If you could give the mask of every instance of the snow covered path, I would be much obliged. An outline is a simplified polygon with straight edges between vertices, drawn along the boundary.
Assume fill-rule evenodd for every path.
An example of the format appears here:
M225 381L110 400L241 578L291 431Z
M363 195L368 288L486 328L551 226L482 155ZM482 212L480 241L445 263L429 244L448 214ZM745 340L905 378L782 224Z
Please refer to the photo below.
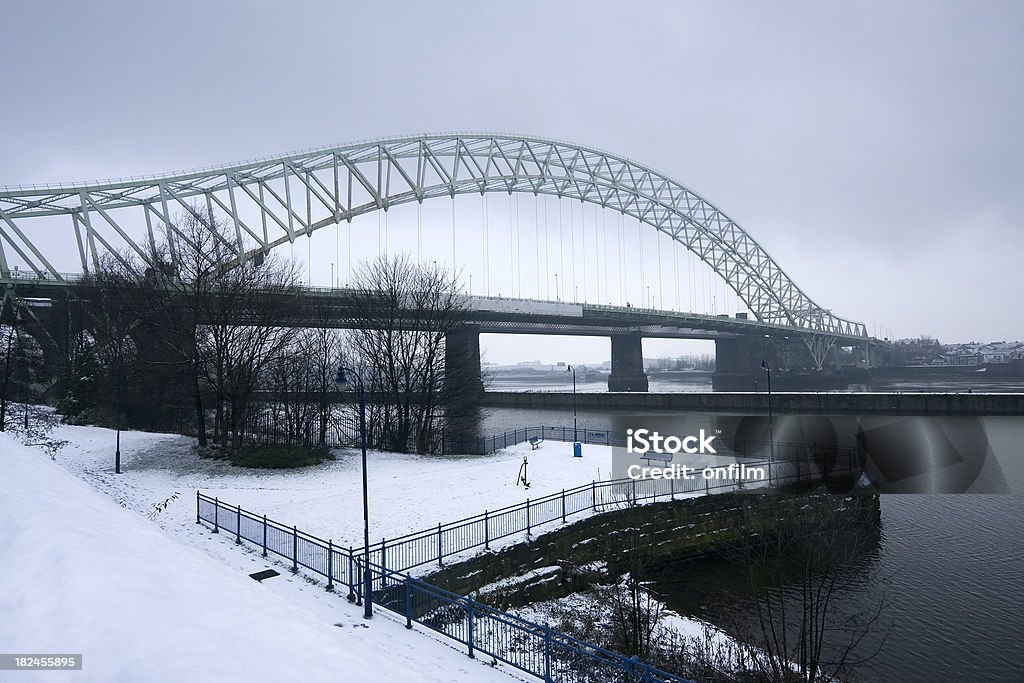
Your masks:
M6 652L83 654L83 671L32 673L0 672L0 681L203 681L246 682L302 680L307 681L508 681L510 677L425 634L411 632L381 613L369 624L343 599L288 573L256 584L245 574L269 566L263 558L193 525L190 531L196 545L219 546L235 561L227 566L163 533L154 523L123 508L48 460L41 451L22 446L0 433L0 554L6 562L0 577L0 649ZM114 496L126 507L138 508L146 499L144 486L127 476L116 479L126 493ZM184 445L175 438L127 433L123 442L129 453L155 445ZM115 492L102 471L81 473L96 484ZM182 509L192 501L185 491Z

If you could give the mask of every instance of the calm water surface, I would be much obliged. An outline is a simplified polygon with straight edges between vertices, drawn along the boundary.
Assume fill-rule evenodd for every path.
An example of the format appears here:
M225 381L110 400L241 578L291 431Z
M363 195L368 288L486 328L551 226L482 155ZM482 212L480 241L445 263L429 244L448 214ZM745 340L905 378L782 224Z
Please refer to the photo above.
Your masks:
M1024 677L1024 498L1024 425L1024 418L981 418L991 451L987 454L1013 494L889 494L881 496L881 541L858 568L858 587L844 605L844 609L869 610L879 604L881 583L887 583L881 623L889 625L881 652L857 671L867 681L1023 681ZM551 410L505 409L492 411L483 421L483 433L493 433L528 425L571 425L571 414ZM715 604L708 596L722 588L714 577L687 577L691 591L667 590L666 599L677 609L715 621ZM587 410L579 413L580 428L618 429L651 413ZM867 648L880 643L881 628L868 638ZM718 416L704 415L696 419L713 420ZM940 421L944 418L917 418Z

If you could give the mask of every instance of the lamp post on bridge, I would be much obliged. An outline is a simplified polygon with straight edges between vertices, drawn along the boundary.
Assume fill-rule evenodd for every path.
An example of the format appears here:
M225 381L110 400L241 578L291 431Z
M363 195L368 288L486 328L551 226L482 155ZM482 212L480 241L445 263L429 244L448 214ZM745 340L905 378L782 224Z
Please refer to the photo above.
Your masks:
M344 386L350 383L346 373L351 373L358 383L359 395L360 434L362 470L362 486L364 529L364 551L363 588L364 618L372 618L372 586L370 566L368 510L367 462L366 408L365 395L365 387L361 376L353 370L342 365L339 370L335 381L337 385Z

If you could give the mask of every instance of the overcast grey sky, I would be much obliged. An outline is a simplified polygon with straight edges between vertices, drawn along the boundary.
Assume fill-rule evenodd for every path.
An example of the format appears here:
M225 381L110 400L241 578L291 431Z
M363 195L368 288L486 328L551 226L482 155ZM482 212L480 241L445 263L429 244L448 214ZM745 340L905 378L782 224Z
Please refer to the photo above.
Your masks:
M0 109L0 184L65 181L167 171L391 134L452 130L508 131L567 139L620 153L664 172L710 198L746 228L815 300L845 317L884 325L897 336L929 334L946 341L1024 338L1024 308L1020 303L1024 95L1024 4L1017 2L704 3L700 2L537 3L15 2L5 0L0 9L3 105ZM500 362L574 353L598 359L607 342L571 347L521 340L514 345L489 342L489 359Z

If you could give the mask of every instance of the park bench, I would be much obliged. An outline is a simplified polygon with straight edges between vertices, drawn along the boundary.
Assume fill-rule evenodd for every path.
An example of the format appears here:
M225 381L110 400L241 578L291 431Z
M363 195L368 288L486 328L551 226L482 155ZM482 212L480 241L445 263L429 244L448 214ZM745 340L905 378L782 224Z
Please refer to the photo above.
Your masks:
M543 441L542 437L532 437L528 439L528 441L532 450L537 450Z

